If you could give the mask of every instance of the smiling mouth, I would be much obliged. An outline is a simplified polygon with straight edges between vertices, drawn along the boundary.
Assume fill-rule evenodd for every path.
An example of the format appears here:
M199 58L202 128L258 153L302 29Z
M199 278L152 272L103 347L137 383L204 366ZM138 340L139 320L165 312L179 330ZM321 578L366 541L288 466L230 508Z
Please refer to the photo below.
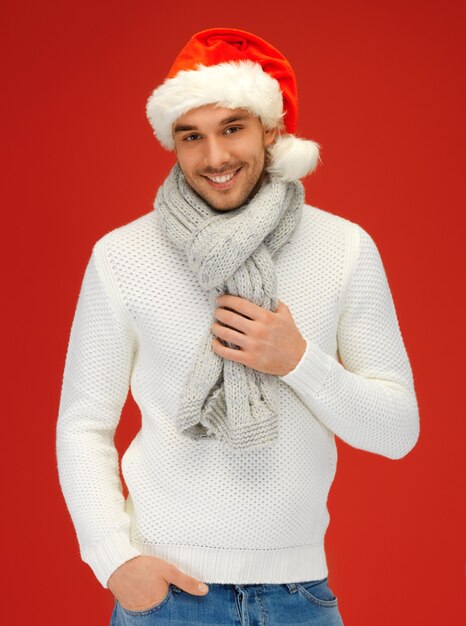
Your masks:
M237 174L242 169L241 167L236 170L227 174L218 175L214 176L204 175L210 186L216 189L224 189L228 188L232 186L236 180Z

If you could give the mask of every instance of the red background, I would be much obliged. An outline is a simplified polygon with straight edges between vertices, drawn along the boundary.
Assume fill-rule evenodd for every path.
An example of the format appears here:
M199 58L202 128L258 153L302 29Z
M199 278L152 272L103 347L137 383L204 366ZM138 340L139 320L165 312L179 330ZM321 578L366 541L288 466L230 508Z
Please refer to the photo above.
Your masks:
M102 588L88 566L80 561L76 536L60 490L55 459L55 427L68 337L84 270L94 242L105 233L150 211L157 188L175 160L159 146L145 117L145 100L164 77L177 53L195 31L214 26L240 27L266 38L286 55L297 73L300 98L299 135L321 143L323 164L305 182L308 203L360 223L373 237L381 252L413 370L420 408L421 435L415 450L397 462L355 449L338 439L338 470L329 498L331 520L326 539L330 585L338 597L345 626L464 624L464 401L459 392L465 386L460 371L464 333L462 254L464 246L464 31L461 3L395 0L312 3L251 3L185 2L119 2L2 2L0 9L3 143L3 221L4 371L8 374L2 424L3 532L3 624L108 625L114 601L110 591ZM139 428L138 408L129 396L115 439L122 452Z

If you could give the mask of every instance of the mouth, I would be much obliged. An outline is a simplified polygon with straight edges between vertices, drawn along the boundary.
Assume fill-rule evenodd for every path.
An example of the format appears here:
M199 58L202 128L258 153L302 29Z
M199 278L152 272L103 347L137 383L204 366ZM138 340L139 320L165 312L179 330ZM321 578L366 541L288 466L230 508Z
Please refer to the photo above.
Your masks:
M241 167L237 169L225 174L219 175L203 175L203 176L211 187L219 190L224 189L228 189L234 185L238 176L238 172L243 168Z

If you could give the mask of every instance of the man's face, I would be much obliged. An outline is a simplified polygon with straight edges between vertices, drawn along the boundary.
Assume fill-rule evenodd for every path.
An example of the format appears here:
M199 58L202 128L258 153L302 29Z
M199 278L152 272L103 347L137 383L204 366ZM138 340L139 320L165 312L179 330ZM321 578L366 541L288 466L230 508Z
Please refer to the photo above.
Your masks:
M255 193L262 183L265 172L265 149L275 138L276 130L266 130L258 117L241 108L233 109L216 107L212 104L193 109L177 119L173 127L176 154L181 169L189 185L213 208L220 211L227 211L241 206Z

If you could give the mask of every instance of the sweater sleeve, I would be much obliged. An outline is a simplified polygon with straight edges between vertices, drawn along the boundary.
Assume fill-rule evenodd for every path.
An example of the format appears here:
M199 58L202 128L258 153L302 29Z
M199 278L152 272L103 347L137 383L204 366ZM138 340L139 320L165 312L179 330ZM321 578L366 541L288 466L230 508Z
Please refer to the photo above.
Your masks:
M106 588L108 579L117 566L141 553L131 545L129 537L129 517L125 510L125 501L120 480L118 453L114 445L114 435L129 388L133 359L136 348L136 336L123 312L123 304L119 305L116 285L112 283L111 269L106 258L101 239L95 244L85 271L71 328L65 363L56 431L56 454L60 485L76 532L82 560L90 566L100 583Z
M375 242L363 228L355 224L359 242L357 259L340 313L337 331L337 345L341 363L327 353L311 338L304 336L307 346L302 358L292 371L280 378L292 387L306 405L327 428L351 446L396 460L406 455L416 444L420 431L418 407L411 368L398 323L394 304L382 261Z

